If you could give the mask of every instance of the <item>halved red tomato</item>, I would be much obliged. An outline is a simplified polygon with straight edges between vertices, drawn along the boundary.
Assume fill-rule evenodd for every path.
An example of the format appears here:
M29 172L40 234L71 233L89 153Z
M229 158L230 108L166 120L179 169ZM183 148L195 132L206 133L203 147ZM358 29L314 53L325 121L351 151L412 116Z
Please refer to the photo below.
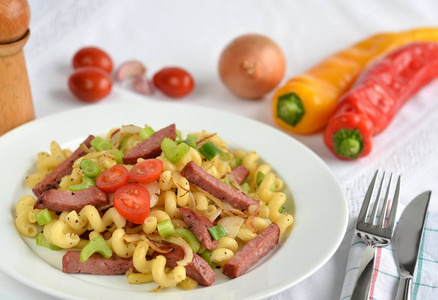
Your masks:
M141 185L137 183L132 183L125 185L118 188L114 195L114 201L113 199L114 206L121 216L122 216L133 223L138 224L142 224L147 216L149 215L150 209L150 196L149 192L146 188Z
M129 171L122 165L118 164L104 171L97 177L96 181L96 185L101 189L109 193L113 193L120 187L129 183L130 180L129 175Z
M131 180L134 181L145 184L150 183L158 179L163 169L163 162L158 159L147 159L136 164L131 170L129 174Z

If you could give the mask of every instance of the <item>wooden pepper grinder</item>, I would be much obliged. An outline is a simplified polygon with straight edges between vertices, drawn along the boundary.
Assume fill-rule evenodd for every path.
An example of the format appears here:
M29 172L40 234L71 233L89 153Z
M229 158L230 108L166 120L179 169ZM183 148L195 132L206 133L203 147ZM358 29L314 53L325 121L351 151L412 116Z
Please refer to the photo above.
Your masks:
M35 118L26 65L23 52L23 48L29 38L30 32L28 28L30 20L30 9L27 0L0 0L0 135L18 126Z

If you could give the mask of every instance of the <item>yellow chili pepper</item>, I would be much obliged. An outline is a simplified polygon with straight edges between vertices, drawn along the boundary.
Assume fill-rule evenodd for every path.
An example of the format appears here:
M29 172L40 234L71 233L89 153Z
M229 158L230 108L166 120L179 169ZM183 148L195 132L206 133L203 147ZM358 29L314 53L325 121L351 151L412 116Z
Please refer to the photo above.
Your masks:
M332 114L340 97L349 90L356 79L367 66L378 58L396 49L412 42L427 41L438 42L438 27L436 28L422 28L396 33L383 33L372 36L328 57L304 73L291 79L283 86L278 89L273 98L272 105L272 110L275 121L282 127L295 133L306 134L313 133L324 128Z

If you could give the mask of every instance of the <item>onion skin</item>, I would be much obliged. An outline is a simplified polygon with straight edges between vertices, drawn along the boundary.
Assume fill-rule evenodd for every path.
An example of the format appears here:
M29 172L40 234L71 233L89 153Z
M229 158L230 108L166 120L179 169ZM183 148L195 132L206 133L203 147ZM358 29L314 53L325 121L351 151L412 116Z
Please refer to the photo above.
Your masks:
M232 93L241 98L248 99L260 99L275 88L280 82L284 76L286 65L286 59L280 47L272 40L265 36L257 34L247 34L236 38L228 44L221 54L219 61L219 72L221 80Z

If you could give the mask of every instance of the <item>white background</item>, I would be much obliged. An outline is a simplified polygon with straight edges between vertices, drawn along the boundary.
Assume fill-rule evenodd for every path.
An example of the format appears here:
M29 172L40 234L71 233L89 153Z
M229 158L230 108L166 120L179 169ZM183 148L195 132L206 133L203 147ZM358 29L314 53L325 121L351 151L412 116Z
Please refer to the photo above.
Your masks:
M259 101L241 100L232 95L219 80L216 63L222 50L233 38L246 33L261 33L275 40L284 51L287 61L286 79L306 70L326 56L372 34L388 31L396 31L425 26L438 26L438 2L433 0L397 1L393 0L379 1L338 0L334 1L192 1L81 1L31 0L31 37L25 48L25 53L36 115L40 117L84 105L69 93L66 82L72 71L71 60L78 48L91 45L103 48L111 55L116 67L127 60L138 59L146 65L150 76L165 66L180 66L190 71L197 83L193 93L180 100L169 99L158 92L148 97L133 97L129 86L114 84L112 94L100 103L168 102L177 101L229 111L255 119L276 127L270 112L271 94ZM349 204L350 218L348 230L339 250L323 268L304 281L269 299L339 299L354 223L369 180L377 167L403 175L403 182L401 203L405 203L426 189L437 195L438 169L437 149L438 145L438 82L434 81L408 102L386 130L374 139L373 153L363 159L350 162L337 160L325 147L320 133L308 136L290 135L305 144L323 159L336 175L344 191ZM0 272L0 299L51 299L53 298L25 286ZM430 209L438 209L435 195Z

